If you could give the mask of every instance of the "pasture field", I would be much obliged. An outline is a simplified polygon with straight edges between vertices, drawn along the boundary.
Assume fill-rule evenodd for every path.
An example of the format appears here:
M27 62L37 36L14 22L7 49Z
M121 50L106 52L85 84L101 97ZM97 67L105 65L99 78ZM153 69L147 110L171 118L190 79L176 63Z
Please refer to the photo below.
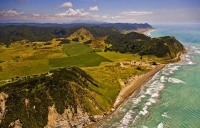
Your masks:
M102 63L100 62L111 62L111 61L95 53L86 53L88 54L84 54L76 56L71 56L63 58L59 58L49 59L49 65L51 65L53 67L65 67L69 66L84 67L98 66Z
M49 59L49 65L51 65L53 67L64 67L68 66L85 67L98 66L102 63L100 62L111 62L110 60L97 54L93 52L92 53L92 49L85 45L80 43L73 43L75 42L68 44L63 46L63 52L67 54L68 57L61 58L57 58Z
M71 43L63 46L63 51L69 56L76 56L84 54L91 53L92 51L92 49L85 45L80 43L74 42Z

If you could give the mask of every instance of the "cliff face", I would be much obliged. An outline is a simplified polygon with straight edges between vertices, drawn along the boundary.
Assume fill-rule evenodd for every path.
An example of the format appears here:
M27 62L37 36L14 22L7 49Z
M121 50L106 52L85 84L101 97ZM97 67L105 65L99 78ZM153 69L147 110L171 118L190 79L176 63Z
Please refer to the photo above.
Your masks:
M179 52L185 52L186 51L183 45L177 40L176 39L176 38L172 36L173 37L167 36L165 37L161 37L161 39L164 43L164 45L166 45L168 47L169 51L167 54L172 58L175 58Z
M7 94L3 92L1 92L0 95L0 125L6 113L6 104L5 106L6 102L7 98L8 98L8 94Z
M99 118L94 118L94 115L104 114L102 113L107 110L101 106L101 99L104 97L94 91L98 86L93 79L80 69L73 67L64 68L57 70L51 71L51 73L32 78L28 78L17 82L8 84L0 88L1 94L0 93L1 103L1 113L0 118L1 123L0 126L3 127L13 126L21 124L24 127L33 128L46 126L46 128L53 126L61 126L65 127L76 126L83 126L93 121L95 121Z

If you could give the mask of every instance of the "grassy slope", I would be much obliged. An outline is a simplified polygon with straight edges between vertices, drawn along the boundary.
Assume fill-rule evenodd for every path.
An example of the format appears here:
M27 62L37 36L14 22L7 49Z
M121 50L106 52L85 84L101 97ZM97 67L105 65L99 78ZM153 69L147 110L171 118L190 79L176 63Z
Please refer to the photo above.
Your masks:
M119 63L113 63L111 64L101 65L101 66L90 68L92 67L87 68L83 68L83 70L87 72L90 76L94 78L94 80L102 84L99 84L99 87L97 91L101 93L106 97L109 97L110 102L111 106L110 106L111 108L114 102L116 97L121 89L121 85L119 83L120 78L121 80L125 81L130 77L134 75L140 75L145 73L149 71L148 69L143 68L143 70L136 70L137 66L133 66L129 68L126 68L124 69L120 67Z

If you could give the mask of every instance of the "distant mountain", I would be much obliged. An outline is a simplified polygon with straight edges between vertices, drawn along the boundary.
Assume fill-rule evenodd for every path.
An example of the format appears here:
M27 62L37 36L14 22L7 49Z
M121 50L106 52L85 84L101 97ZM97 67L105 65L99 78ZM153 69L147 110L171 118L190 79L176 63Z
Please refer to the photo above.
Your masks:
M145 29L154 28L152 26L147 23L142 24L144 23L103 23L105 24L101 24L101 26L106 27L110 27L111 26L116 27L119 31L130 30Z
M77 21L73 21L68 24L79 23L92 24L98 24L107 23L105 22L100 21L88 20L75 20Z
M0 26L16 25L19 26L24 25L29 26L46 27L59 27L63 28L78 27L89 27L93 26L106 27L114 27L118 29L119 31L128 30L133 30L142 29L153 28L152 26L147 23L108 23L100 22L86 21L84 22L79 21L75 22L62 24L52 23L0 23Z

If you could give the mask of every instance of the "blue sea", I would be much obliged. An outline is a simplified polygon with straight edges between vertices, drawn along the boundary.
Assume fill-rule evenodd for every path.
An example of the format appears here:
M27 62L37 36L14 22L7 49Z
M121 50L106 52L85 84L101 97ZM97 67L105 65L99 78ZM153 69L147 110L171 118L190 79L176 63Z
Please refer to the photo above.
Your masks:
M130 98L119 107L114 114L103 123L96 127L101 128L200 128L200 24L187 24L183 25L156 25L153 27L157 28L148 35L152 37L169 36L175 36L187 49L188 53L182 55L182 59L180 62L166 65L164 69L159 72L148 82L135 91Z

